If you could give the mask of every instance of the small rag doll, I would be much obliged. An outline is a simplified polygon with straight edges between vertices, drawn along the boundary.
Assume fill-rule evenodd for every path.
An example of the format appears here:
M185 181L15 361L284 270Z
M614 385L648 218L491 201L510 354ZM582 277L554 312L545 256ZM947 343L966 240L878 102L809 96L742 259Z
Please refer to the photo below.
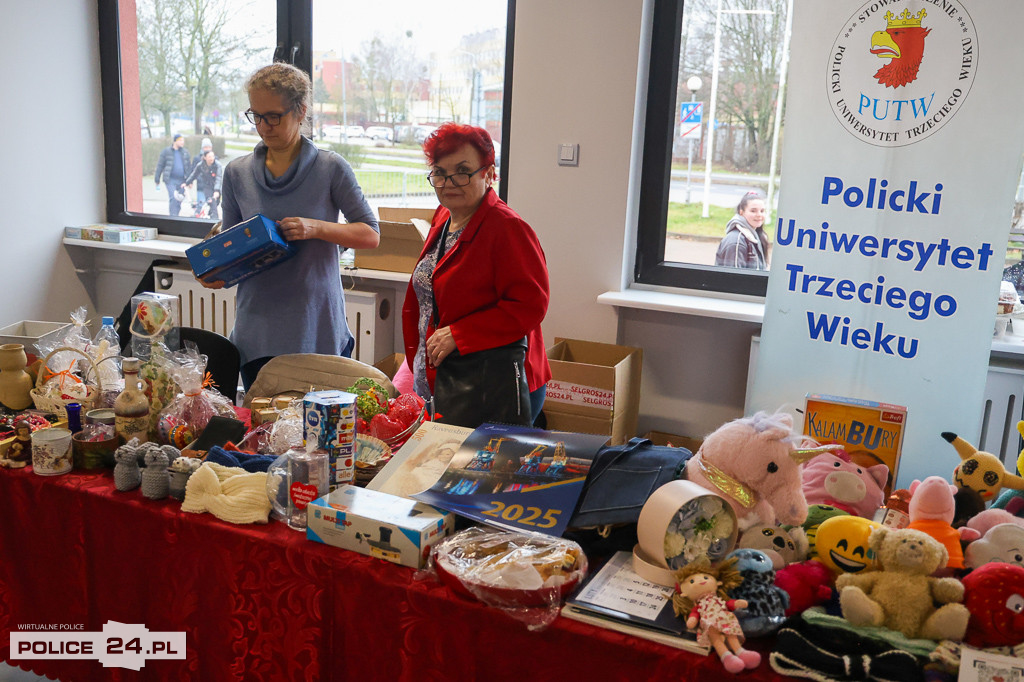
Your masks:
M726 670L733 674L759 666L761 659L760 653L742 648L743 634L739 621L732 611L749 606L744 599L730 600L727 593L741 584L743 579L736 567L736 559L730 559L713 566L707 558L700 558L686 565L675 573L676 584L673 599L673 608L677 617L686 617L686 627L692 630L696 629L698 644L711 646L719 656Z

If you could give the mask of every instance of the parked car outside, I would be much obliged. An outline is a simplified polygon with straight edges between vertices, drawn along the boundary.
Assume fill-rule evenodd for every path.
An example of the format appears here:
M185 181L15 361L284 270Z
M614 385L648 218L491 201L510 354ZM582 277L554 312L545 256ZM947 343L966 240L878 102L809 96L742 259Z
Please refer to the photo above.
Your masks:
M365 135L365 131L362 126L356 125L349 125L347 128L347 136L350 138L362 137Z
M370 126L365 129L365 135L374 141L382 140L393 141L393 131L389 128L382 126Z

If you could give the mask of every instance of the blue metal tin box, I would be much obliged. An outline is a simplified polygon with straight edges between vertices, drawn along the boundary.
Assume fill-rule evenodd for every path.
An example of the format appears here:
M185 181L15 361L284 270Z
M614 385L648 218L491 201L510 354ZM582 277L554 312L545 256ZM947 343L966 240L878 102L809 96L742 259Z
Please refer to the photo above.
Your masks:
M208 281L223 280L226 286L231 286L292 256L295 250L284 238L275 222L261 214L257 215L187 249L186 256L195 275Z

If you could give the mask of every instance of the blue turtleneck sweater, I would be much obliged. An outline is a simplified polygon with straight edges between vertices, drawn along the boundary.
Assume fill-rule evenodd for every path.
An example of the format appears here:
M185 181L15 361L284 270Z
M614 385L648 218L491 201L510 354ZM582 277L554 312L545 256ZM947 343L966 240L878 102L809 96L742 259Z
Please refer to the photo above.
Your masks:
M295 353L341 354L352 338L346 319L339 264L340 248L334 244L315 239L292 242L297 251L293 257L239 283L236 295L236 319L231 338L240 351L242 364L264 357ZM339 222L339 211L348 223L363 222L377 228L377 222L361 191L350 165L338 154L320 149L303 137L300 154L283 176L275 179L266 168L266 146L260 141L252 153L233 160L225 169L222 194L223 225L226 229L259 213L276 221L291 216Z

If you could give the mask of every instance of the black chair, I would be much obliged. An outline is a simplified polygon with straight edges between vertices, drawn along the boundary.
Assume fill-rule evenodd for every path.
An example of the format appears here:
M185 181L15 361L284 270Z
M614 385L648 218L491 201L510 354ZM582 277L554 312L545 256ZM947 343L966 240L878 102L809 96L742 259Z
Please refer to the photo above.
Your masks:
M179 327L181 345L188 341L195 343L200 353L208 357L207 368L218 391L230 399L234 403L237 394L240 368L240 355L238 350L230 340L218 333L198 328L188 327Z

